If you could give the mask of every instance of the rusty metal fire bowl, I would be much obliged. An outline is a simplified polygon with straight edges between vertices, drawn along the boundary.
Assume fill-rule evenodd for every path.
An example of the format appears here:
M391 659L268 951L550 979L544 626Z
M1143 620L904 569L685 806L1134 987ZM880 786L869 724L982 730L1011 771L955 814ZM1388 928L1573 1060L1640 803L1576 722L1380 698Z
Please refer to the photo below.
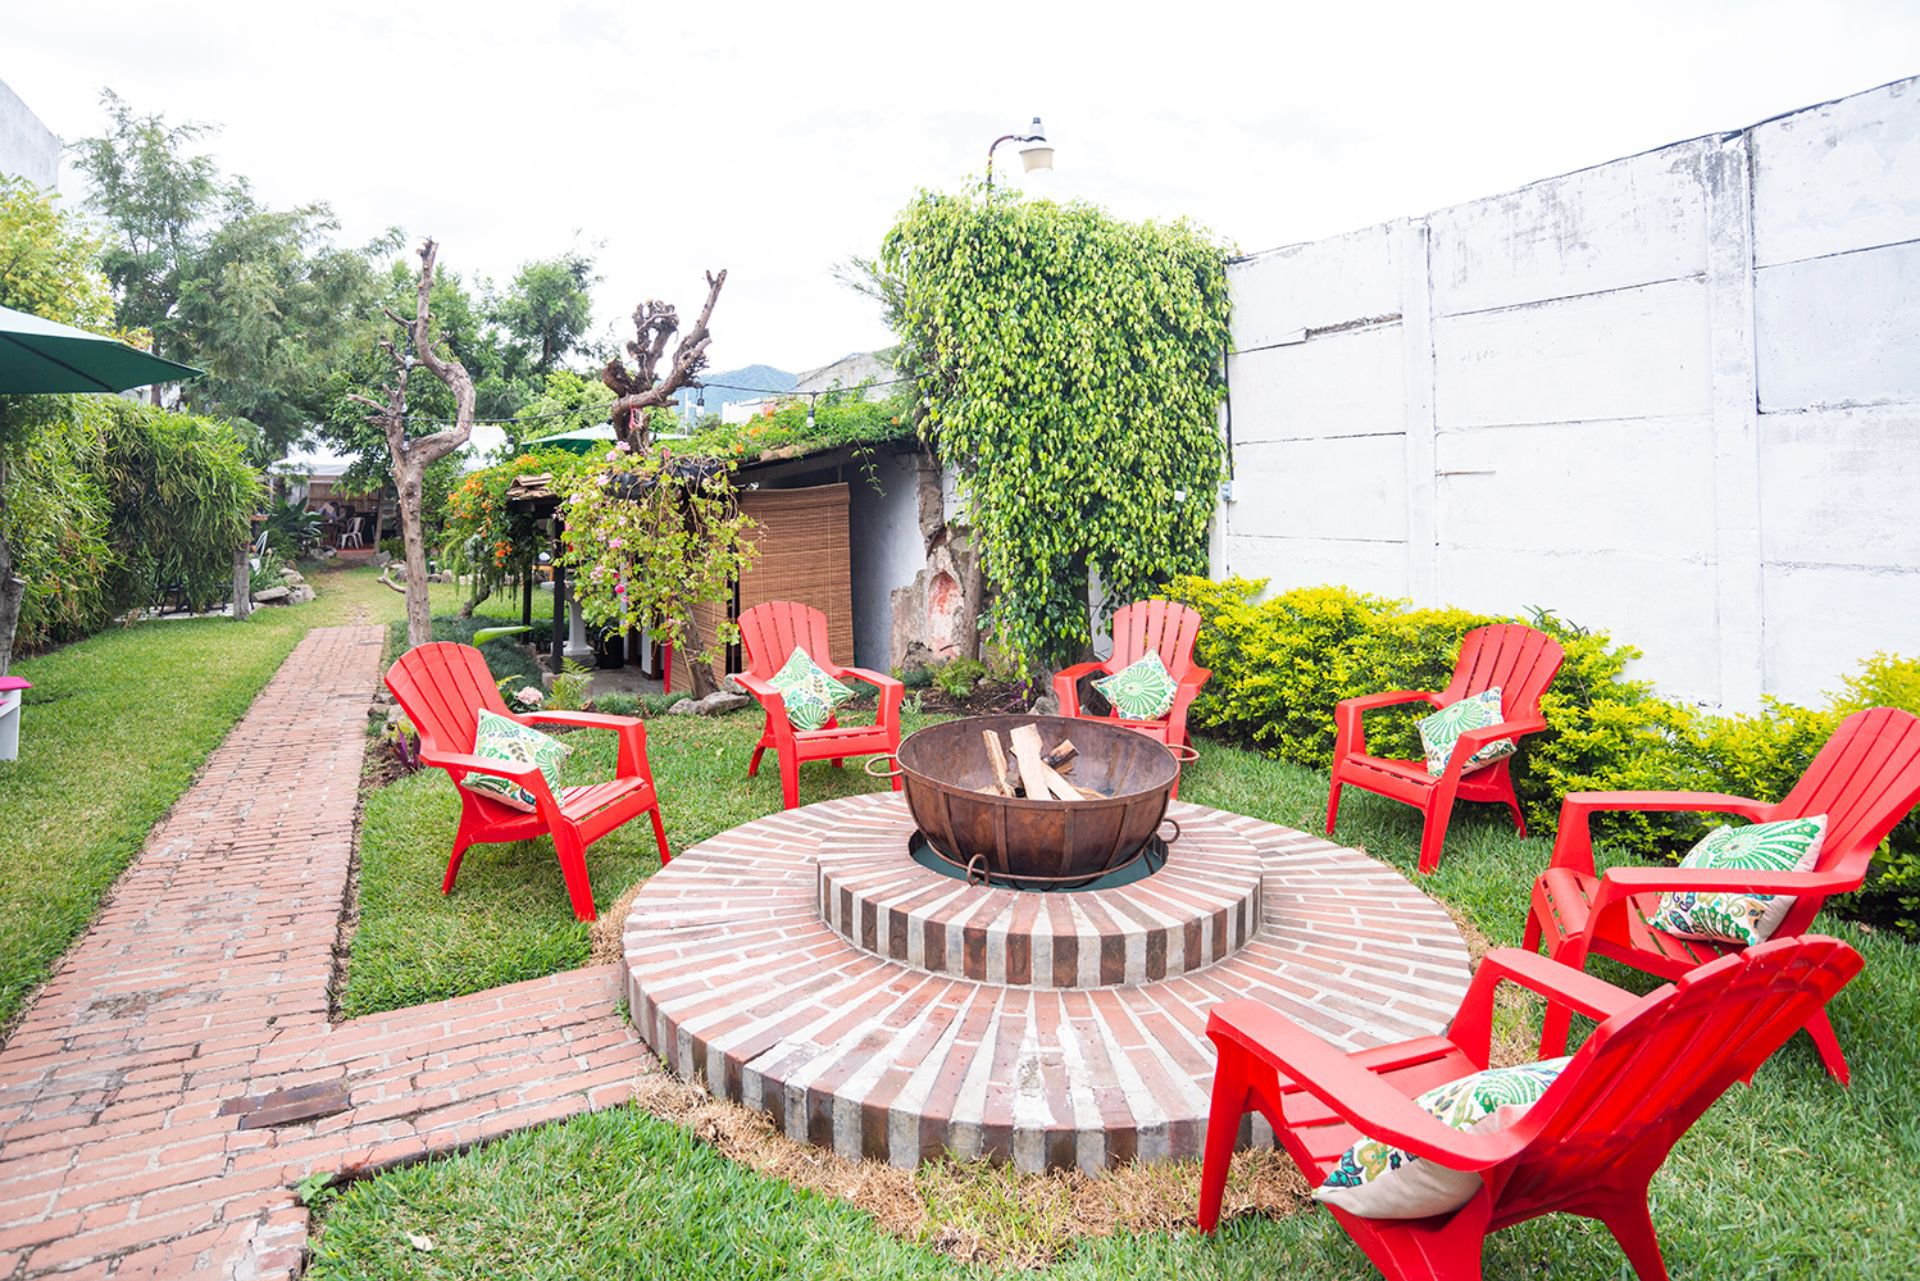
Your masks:
M963 718L922 729L903 740L896 758L909 808L919 829L945 859L1000 884L1065 884L1092 880L1128 864L1145 850L1162 824L1179 765L1163 745L1133 731L1088 720L1046 716L1012 715ZM1003 736L1024 724L1037 727L1045 751L1070 738L1077 749L1072 783L1101 794L1097 800L1036 800L998 795L981 731L990 730Z

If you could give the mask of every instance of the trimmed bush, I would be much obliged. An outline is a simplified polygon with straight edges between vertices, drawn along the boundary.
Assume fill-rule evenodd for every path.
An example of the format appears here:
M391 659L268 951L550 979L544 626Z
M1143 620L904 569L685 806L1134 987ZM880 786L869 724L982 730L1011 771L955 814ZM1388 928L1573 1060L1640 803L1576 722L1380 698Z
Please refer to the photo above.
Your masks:
M1221 737L1253 746L1270 756L1321 769L1329 767L1334 743L1333 708L1341 699L1392 690L1439 690L1448 683L1465 632L1495 622L1526 621L1555 637L1566 651L1565 663L1540 705L1549 730L1522 739L1513 778L1530 826L1548 835L1555 829L1561 798L1571 791L1634 790L1724 791L1774 801L1786 794L1845 715L1869 706L1895 706L1920 714L1920 660L1876 653L1818 710L1769 699L1756 714L1714 715L1659 697L1649 682L1628 677L1626 667L1641 651L1540 610L1524 621L1454 609L1415 609L1407 602L1330 586L1295 589L1261 600L1265 580L1176 578L1166 594L1195 608L1204 617L1195 657L1215 674L1189 713L1191 723ZM1840 911L1920 937L1920 818L1908 817L1881 849L1866 889L1836 904ZM1675 860L1721 818L1709 815L1619 814L1596 818L1597 837L1646 860ZM1368 715L1369 750L1408 760L1420 755L1414 721L1428 709L1417 705Z

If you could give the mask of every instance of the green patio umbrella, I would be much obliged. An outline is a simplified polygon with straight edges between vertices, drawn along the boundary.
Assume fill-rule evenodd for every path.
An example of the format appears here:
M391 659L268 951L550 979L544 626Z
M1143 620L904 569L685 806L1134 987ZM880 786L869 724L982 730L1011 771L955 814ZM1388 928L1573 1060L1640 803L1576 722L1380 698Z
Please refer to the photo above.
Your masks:
M587 454L610 449L616 438L612 423L602 422L574 430L525 441L519 449L522 453L540 450L564 450L581 454Z
M27 394L115 392L160 382L177 381L200 376L200 370L151 355L120 341L0 306L0 394Z

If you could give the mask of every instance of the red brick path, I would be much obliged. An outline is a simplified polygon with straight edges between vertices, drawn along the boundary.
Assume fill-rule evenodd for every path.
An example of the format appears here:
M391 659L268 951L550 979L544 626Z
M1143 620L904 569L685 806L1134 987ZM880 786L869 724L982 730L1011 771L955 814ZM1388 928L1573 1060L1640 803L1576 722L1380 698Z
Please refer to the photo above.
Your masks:
M384 1166L626 1099L650 1061L632 1031L614 1017L618 983L611 967L597 967L403 1011L330 1026L328 992L347 881L367 703L376 682L383 630L363 626L317 629L304 639L122 878L93 926L66 958L0 1055L0 1279L206 1275L244 1279L294 1276L301 1268L309 1221L290 1188L309 1173Z

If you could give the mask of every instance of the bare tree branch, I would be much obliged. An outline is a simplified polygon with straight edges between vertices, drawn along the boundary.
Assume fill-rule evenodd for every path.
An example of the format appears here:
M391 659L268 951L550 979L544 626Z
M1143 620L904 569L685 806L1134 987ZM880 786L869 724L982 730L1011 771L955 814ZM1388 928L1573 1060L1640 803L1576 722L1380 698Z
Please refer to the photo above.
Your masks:
M681 388L699 386L697 375L705 366L711 316L728 272L707 273L708 294L696 322L679 341L666 374L657 373L668 344L680 327L677 311L671 304L650 299L634 310L635 340L626 345L635 365L631 374L618 356L608 361L601 379L617 396L608 413L618 438L636 450L645 446L644 416L642 410L665 407Z

